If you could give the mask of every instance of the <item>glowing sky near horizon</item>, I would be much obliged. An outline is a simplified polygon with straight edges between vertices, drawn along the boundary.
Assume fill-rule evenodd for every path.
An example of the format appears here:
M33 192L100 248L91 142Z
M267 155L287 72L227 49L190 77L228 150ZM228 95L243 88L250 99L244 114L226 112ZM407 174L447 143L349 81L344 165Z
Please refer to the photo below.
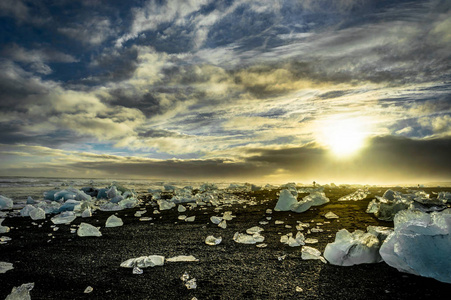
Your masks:
M382 183L429 181L451 181L451 103L450 90L451 18L450 1L303 0L258 1L242 0L216 1L211 0L159 1L46 1L2 0L0 7L0 176L45 176L267 181L297 181Z

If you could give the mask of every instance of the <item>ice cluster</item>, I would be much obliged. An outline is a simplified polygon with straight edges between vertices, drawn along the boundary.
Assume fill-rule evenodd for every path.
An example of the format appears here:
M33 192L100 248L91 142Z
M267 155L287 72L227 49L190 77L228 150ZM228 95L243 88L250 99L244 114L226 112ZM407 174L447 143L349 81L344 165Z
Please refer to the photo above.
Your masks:
M233 237L233 240L238 243L247 244L254 244L263 242L265 238L259 233L252 234L252 235L236 232Z
M286 235L282 235L280 239L280 242L286 244L291 247L297 247L303 245L305 245L305 237L303 233L299 232L298 231L296 235L294 238L292 233L290 233Z
M411 209L420 210L426 212L439 211L445 209L448 198L447 194L444 192L439 193L436 198L431 198L430 195L422 191L410 191L407 193L403 193L389 189L384 193L382 197L376 196L376 199L372 200L369 204L366 211L368 213L373 213L378 219L386 221L392 221L396 214L402 210Z
M389 235L386 239L380 250L380 254L386 263L402 272L414 274L427 277L431 277L443 282L451 283L451 262L450 258L451 240L451 208L440 212L433 212L429 214L418 210L407 210L399 212L394 219L394 232Z
M368 190L360 189L358 189L358 190L348 195L342 197L337 200L340 201L357 201L365 199L369 194L370 194Z
M390 232L390 229L386 227L382 227L368 226L368 233L361 230L357 230L352 233L345 229L340 230L336 233L335 242L327 244L324 252L324 256L332 265L349 266L367 263L376 263L382 261L382 259L378 253L383 241Z
M324 192L315 191L304 197L301 201L297 202L297 195L298 194L294 195L293 190L284 189L280 193L278 201L274 209L276 211L291 211L299 213L307 211L311 206L318 206L329 202L329 198L326 197Z

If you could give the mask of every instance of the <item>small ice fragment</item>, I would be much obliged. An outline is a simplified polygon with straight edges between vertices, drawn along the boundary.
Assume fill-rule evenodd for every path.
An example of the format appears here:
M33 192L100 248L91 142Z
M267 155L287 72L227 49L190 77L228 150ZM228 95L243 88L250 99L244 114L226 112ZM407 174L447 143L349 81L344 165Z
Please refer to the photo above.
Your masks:
M312 227L311 232L315 233L322 232L325 230L318 228L313 228Z
M0 239L0 244L6 244L8 241L13 240L9 237L5 236L1 236Z
M138 220L143 221L151 221L152 219L152 217L142 217Z
M195 220L195 216L193 216L185 218L185 222L194 222Z
M272 214L272 210L271 209L267 209L266 212L266 214Z
M73 233L71 234L76 233L77 229L73 228L70 229L70 233Z
M296 292L303 292L303 289L301 287L297 286L296 285L296 290L295 288Z
M185 215L179 215L178 218L178 220L184 220L188 217Z
M218 227L225 229L226 229L227 225L226 220L222 220L218 225Z
M219 224L223 219L222 217L212 216L210 219L212 223L217 224Z
M150 255L152 256L143 256L136 258L132 258L125 261L120 264L121 267L128 268L133 268L136 266L140 268L144 268L158 266L163 266L164 264L164 256L154 255Z
M185 282L188 281L190 276L189 275L185 270L184 274L180 277L181 280Z
M5 219L0 219L0 233L8 233L10 231L10 227L4 226L1 225L4 220Z
M286 254L278 257L278 261L283 261L286 257L287 255Z
M186 208L182 205L179 204L178 207L178 212L182 212L181 213L186 211Z
M123 225L123 223L122 219L114 215L112 215L106 220L106 224L105 227L118 227Z
M308 238L303 241L307 244L313 244L318 243L318 240L313 238Z
M251 235L256 234L254 233L259 233L263 231L264 231L264 229L260 227L256 226L255 226L253 227L252 227L246 230L247 233Z
M167 262L196 262L200 260L191 255L188 256L182 255L179 256L173 257L166 259Z
M211 235L209 237L208 235L205 241L206 244L209 245L217 245L221 243L222 241L222 237L217 238Z
M93 291L93 287L89 286L87 287L86 288L84 291L85 294L91 293Z
M93 225L86 223L84 223L82 222L79 227L77 231L77 235L81 237L94 236L100 237L102 235L98 228L93 226Z
M257 244L256 247L261 248L266 248L268 245L265 243L260 243L262 244Z
M276 220L275 223L275 225L279 225L284 224L284 221L278 220Z
M314 259L318 259L322 261L323 263L327 263L327 261L321 256L321 252L318 250L312 247L307 246L303 246L301 251L302 253L301 258L304 260Z
M290 229L293 227L290 225L285 225L285 228Z
M0 260L0 274L5 273L10 270L14 269L13 264L8 262L1 262Z
M30 292L34 287L34 283L27 283L22 285L18 287L13 287L11 294L8 295L5 300L31 300Z
M132 274L134 274L138 275L143 274L143 270L140 268L136 266L134 267L133 268Z
M55 227L54 226L53 231L55 231L59 230L59 227Z
M330 211L329 212L325 214L325 218L330 219L335 219L340 217L334 213Z
M154 209L153 214L160 214L160 211L159 210L155 210Z
M196 279L194 278L191 279L185 282L185 287L186 285L187 289L196 289L197 287Z
M265 221L260 221L259 224L264 225L266 225L270 223L266 221Z

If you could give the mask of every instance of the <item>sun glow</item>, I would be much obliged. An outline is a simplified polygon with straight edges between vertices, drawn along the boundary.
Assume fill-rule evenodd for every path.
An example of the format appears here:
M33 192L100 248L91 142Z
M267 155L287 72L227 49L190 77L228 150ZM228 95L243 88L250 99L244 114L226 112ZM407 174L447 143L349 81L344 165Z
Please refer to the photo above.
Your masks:
M368 134L365 123L360 119L333 119L325 122L321 127L319 135L319 139L321 143L326 145L335 156L340 157L345 157L350 156L358 152L362 148L364 147L366 138Z

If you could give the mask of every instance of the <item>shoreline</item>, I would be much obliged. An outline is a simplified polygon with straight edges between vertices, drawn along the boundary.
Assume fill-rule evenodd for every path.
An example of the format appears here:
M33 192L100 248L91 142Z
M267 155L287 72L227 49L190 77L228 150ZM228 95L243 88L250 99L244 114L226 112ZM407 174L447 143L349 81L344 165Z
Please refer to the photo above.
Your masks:
M371 194L365 200L338 202L338 198L350 193L351 189L337 189L325 192L331 201L321 206L313 207L303 213L281 212L265 213L266 209L273 209L277 201L276 191L263 191L240 194L240 198L254 200L258 205L235 205L223 208L219 213L214 211L214 207L199 207L182 214L197 217L193 223L179 221L176 207L153 215L154 203L143 194L139 196L145 201L140 207L116 212L124 222L123 227L105 228L105 220L115 212L96 211L91 218L78 218L69 225L56 225L59 229L55 232L49 217L43 221L34 221L43 227L32 225L32 219L25 217L6 218L2 225L13 227L9 233L0 235L13 238L8 243L0 246L0 261L13 262L14 269L0 275L0 298L7 296L13 287L33 281L36 285L30 293L33 299L193 299L301 299L447 299L451 292L451 285L428 278L402 273L384 263L341 267L323 263L318 260L301 260L301 247L290 247L279 242L280 234L296 233L295 225L300 221L312 224L323 223L324 232L312 233L305 237L317 238L319 243L310 245L323 252L326 244L333 241L338 230L345 228L351 232L372 225L393 227L392 222L384 222L365 212L368 203L376 195L381 195L380 188L370 188ZM179 255L194 255L200 262L166 263L162 266L144 269L141 275L132 274L132 270L119 267L127 259L143 255L162 255L167 258ZM262 233L268 246L263 248L235 243L232 238L235 232L243 232L252 226L261 226L266 230ZM72 227L82 222L101 227L102 237L80 237L69 232ZM231 210L236 217L223 230L210 222L210 217ZM186 271L197 280L197 289L188 290L179 278ZM204 241L208 235L220 236L224 239L220 245L208 246ZM148 210L142 217L152 217L152 221L141 221L133 215L142 207ZM324 216L330 210L341 218L328 221ZM267 217L272 217L267 226L258 224ZM93 291L88 294L83 293L87 286L93 286ZM275 220L285 221L280 225L275 225ZM297 292L295 287L300 287L303 292Z

